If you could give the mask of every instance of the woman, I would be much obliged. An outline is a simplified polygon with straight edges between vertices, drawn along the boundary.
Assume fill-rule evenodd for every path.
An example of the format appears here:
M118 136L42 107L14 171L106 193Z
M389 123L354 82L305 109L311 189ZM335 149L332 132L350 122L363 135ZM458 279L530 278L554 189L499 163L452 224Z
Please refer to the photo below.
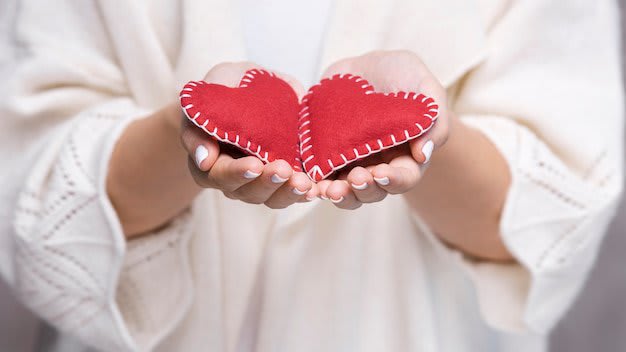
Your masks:
M24 303L61 331L101 350L262 351L544 351L546 334L572 302L585 279L621 192L622 97L617 10L614 1L576 2L515 1L511 2L341 0L336 2L162 1L157 2L71 1L56 4L22 1L17 8L11 35L12 60L1 84L3 185L0 270ZM183 121L175 96L184 82L200 79L233 87L249 67L275 69L301 94L300 79L309 84L328 74L347 72L364 76L378 91L418 91L434 97L443 108L435 128L408 146L373 159L334 180L315 184L280 161L264 165L252 156L233 160L201 132Z

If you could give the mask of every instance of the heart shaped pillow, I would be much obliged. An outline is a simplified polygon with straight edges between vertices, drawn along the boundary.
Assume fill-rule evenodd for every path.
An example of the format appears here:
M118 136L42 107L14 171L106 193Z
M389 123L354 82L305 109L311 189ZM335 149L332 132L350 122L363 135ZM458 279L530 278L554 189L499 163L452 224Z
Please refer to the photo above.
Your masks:
M438 116L438 106L433 99L424 95L410 92L376 93L371 85L363 78L348 74L337 74L312 87L302 101L299 136L300 140L300 153L304 168L310 177L317 181L324 179L334 172L357 160L404 143L420 136L430 129Z
M297 95L288 83L267 71L254 69L246 72L236 89L217 84L212 84L201 81L193 81L186 84L180 94L181 105L187 118L217 140L233 145L248 154L256 156L266 163L281 159L290 163L295 170L301 171L298 143L298 122L297 118L300 107Z
M267 163L279 159L288 160L296 171L304 170L314 181L319 181L355 161L419 137L431 128L438 116L438 106L433 99L422 94L409 92L379 93L363 78L348 74L340 74L324 79L318 84L312 87L300 103L290 85L272 73L257 69L246 72L237 89L204 82L189 82L180 93L181 106L187 117L210 135L222 142L229 143Z

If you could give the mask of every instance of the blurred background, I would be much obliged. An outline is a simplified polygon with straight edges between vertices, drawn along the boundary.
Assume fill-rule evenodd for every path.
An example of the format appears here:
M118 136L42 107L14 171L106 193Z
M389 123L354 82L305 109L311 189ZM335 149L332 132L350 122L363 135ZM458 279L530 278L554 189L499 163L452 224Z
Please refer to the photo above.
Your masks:
M553 333L551 337L551 352L587 352L591 351L612 352L626 351L626 205L623 201L620 209L600 252L597 264L591 274L584 291ZM39 324L35 317L21 306L11 295L5 284L0 279L0 352L28 352L33 351L39 332ZM0 17L7 12L5 7L8 2L0 0ZM626 0L620 0L623 19L626 15L625 6ZM626 35L624 23L621 32ZM0 26L0 34L5 29Z

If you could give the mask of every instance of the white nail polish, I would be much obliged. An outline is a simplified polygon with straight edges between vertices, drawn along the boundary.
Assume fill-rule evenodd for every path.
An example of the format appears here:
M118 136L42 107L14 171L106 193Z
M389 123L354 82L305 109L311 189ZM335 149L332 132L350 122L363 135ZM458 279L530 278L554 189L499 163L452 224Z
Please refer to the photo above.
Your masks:
M431 156L434 149L434 142L433 144L432 140L429 140L423 145L422 150L422 152L425 158L424 164L429 162Z
M201 168L201 163L208 157L209 153L207 149L207 148L202 145L200 145L196 148L195 153L195 160L198 167L199 168Z
M334 199L330 198L330 200L331 202L336 204L342 202L344 199L343 195L342 197L341 197L338 199Z
M374 181L378 183L380 185L385 186L389 185L390 181L388 177L386 177L378 178L374 177Z
M308 191L309 190L303 191L301 191L296 188L293 188L292 190L294 194L297 194L295 195L301 196L307 193Z
M318 196L323 200L328 200L329 198L323 195Z
M276 174L275 174L271 176L271 182L277 184L286 182L289 179L287 178L282 178Z
M365 182L359 185L351 183L351 187L357 190L364 190L368 188L368 186L367 182Z
M254 179L260 176L262 174L260 173L256 173L249 170L248 170L244 173L243 177L247 179Z

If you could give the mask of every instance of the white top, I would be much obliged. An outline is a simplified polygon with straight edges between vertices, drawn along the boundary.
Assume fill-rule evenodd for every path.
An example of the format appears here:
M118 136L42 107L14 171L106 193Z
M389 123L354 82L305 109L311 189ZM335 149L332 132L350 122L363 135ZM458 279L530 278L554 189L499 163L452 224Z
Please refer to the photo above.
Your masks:
M264 67L290 75L299 80L306 87L313 85L317 80L319 74L317 71L321 57L322 44L332 5L332 0L300 1L280 0L238 0L237 3L241 19L248 59Z
M194 203L192 209L152 236L126 243L104 187L108 159L117 137L129 122L175 99L183 82L201 77L212 64L246 59L244 36L228 0L135 2L121 1L45 3L23 0L11 24L10 37L0 41L0 55L10 54L0 84L0 273L28 307L59 329L103 350L209 351L545 351L545 334L565 312L583 285L621 192L623 106L617 5L611 0L588 2L425 0L337 0L333 6L318 70L338 59L376 49L401 48L417 52L450 92L452 107L465 122L483 132L497 146L511 167L512 181L501 220L502 237L520 264L475 263L442 245L399 196L352 211L342 211L323 201L276 211L227 199L218 192L207 189Z

